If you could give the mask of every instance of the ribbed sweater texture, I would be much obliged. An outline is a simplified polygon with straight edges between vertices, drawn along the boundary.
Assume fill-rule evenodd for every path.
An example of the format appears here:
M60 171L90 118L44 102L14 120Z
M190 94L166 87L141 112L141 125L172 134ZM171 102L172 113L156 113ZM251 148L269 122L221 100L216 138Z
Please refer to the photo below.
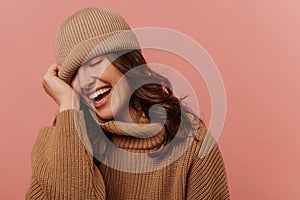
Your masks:
M26 195L26 199L73 200L100 200L104 199L119 200L132 200L136 199L155 200L181 200L186 199L221 200L230 199L225 168L220 151L216 142L203 125L198 128L194 136L195 138L187 149L178 159L162 168L152 171L140 173L134 173L118 170L104 164L99 165L94 162L93 155L89 152L78 134L74 120L74 110L66 110L58 113L55 125L41 128L32 152L32 176L30 185ZM111 138L112 142L120 148L135 152L144 152L156 150L160 144L161 137L161 133L150 138L138 138L117 135ZM141 161L138 166L146 168ZM209 148L209 152L205 151Z

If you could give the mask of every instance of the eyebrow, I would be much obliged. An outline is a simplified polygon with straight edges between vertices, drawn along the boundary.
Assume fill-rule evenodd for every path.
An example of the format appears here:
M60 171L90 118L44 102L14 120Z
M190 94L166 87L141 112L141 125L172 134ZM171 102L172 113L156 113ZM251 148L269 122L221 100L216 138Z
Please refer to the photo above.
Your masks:
M96 56L90 59L83 63L83 65L90 64L92 64L96 62L100 61L104 59L104 56L103 55L100 55Z

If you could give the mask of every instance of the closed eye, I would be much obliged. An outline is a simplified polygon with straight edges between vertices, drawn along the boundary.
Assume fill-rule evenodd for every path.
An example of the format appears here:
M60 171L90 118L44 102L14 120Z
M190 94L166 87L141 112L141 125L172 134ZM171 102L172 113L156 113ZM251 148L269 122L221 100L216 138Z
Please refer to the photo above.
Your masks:
M103 60L101 59L95 59L89 62L89 66L94 66L98 64Z

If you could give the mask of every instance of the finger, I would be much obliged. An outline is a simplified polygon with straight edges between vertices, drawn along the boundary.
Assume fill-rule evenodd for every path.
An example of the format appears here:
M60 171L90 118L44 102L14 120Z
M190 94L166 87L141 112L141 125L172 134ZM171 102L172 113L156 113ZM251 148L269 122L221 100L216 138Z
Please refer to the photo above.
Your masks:
M56 62L52 63L49 67L47 71L53 71L58 68L56 63L54 63Z
M59 72L60 69L61 71L61 66L57 64L56 64Z
M51 64L46 73L49 74L56 76L58 72L58 65L56 63L52 63L54 64Z

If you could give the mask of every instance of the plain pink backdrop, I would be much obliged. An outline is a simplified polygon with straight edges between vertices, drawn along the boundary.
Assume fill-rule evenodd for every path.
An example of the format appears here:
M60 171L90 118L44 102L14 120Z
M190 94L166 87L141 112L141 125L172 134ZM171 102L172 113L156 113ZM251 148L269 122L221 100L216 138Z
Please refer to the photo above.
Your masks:
M33 145L40 127L51 124L57 111L54 102L42 91L41 80L46 69L54 60L53 44L56 31L64 19L75 11L84 7L94 5L112 8L124 16L132 27L158 26L176 30L188 35L204 46L218 66L223 78L227 94L227 114L224 128L219 143L227 169L229 185L232 199L244 200L261 199L279 200L284 199L295 200L300 198L299 188L300 182L300 125L299 121L300 109L300 84L299 77L300 58L299 54L300 40L300 2L293 0L260 0L198 1L154 1L119 1L39 0L14 0L2 2L0 7L1 73L1 137L0 146L1 164L0 199L23 199L29 184L31 175L30 159ZM201 111L206 122L210 114L209 94L199 81L199 87ZM159 61L164 54L154 54L154 60ZM167 65L170 60L167 54L164 58Z

